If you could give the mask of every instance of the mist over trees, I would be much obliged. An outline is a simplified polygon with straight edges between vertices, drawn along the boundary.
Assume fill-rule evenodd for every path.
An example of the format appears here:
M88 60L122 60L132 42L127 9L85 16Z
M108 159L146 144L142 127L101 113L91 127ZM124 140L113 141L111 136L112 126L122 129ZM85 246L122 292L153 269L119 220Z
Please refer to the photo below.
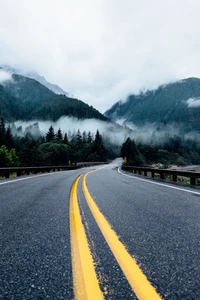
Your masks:
M103 139L98 129L94 137L91 132L85 132L81 133L79 129L76 133L70 134L70 139L67 133L63 134L60 128L55 133L53 126L51 126L45 136L37 135L33 135L26 129L23 136L22 133L22 128L14 128L14 132L18 132L20 135L13 135L10 126L6 128L4 119L1 117L0 126L0 167L19 166L37 166L60 165L65 165L72 163L91 161L95 161L102 162L106 161L109 156L113 157L113 153L108 150L104 144ZM37 128L37 123L32 126ZM32 131L31 125L28 129Z
M161 164L165 167L172 165L200 164L200 143L198 140L177 136L166 136L158 143L156 139L146 143L140 140L135 140L128 137L120 147L112 142L108 137L100 134L98 129L95 134L89 131L83 131L82 134L80 130L63 132L60 128L57 130L51 125L43 137L40 131L38 123L29 126L23 130L21 126L17 127L13 124L7 127L3 118L0 118L0 167L19 166L27 166L66 165L70 162L73 163L91 161L105 161L108 159L114 159L120 155L126 157L128 165L142 166L156 164Z

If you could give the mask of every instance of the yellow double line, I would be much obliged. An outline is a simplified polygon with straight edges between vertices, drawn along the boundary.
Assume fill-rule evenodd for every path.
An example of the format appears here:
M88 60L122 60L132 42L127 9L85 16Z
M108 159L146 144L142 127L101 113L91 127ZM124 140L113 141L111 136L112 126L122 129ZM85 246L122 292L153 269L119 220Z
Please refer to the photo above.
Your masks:
M77 196L77 187L79 179L83 175L80 175L73 184L70 197L70 223L71 245L74 292L76 300L97 300L104 299L103 294L100 289L94 266L94 262L91 254L83 224L81 218ZM117 235L99 209L89 193L86 183L86 179L90 172L84 175L82 183L82 188L87 202L92 214L111 250L121 268L138 299L143 300L161 300L161 298L154 288L143 273L132 256L128 252L125 246L119 239Z

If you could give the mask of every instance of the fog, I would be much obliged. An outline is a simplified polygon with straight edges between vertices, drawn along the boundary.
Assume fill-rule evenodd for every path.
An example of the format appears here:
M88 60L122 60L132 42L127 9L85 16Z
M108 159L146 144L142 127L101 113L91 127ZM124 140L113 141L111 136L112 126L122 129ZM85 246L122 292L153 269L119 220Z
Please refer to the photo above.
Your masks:
M60 128L63 133L67 133L69 136L77 133L78 129L82 134L84 131L88 132L90 131L94 136L97 130L106 138L109 138L112 143L119 145L123 143L125 138L128 137L129 130L120 126L116 124L98 120L96 119L88 119L82 120L72 117L61 117L57 122L49 121L45 121L35 120L26 122L24 121L18 121L14 122L15 126L18 127L22 126L23 133L27 133L27 127L32 126L30 125L36 124L28 130L33 134L38 134L37 125L38 124L41 135L45 135L49 129L51 125L54 127L55 132Z
M154 144L161 145L170 137L177 136L181 136L187 139L200 139L200 134L196 132L183 133L185 129L180 126L178 128L177 124L170 124L166 126L162 125L155 124L146 124L143 126L137 126L131 123L123 123L123 120L118 120L118 122L124 126L114 123L102 121L95 119L90 119L80 120L76 118L70 117L61 117L57 122L50 121L46 121L34 120L26 122L24 121L17 121L14 123L17 128L22 127L22 130L14 130L13 132L14 134L25 135L28 131L32 134L36 136L41 135L45 136L51 125L54 127L55 133L57 132L60 127L62 133L67 133L69 139L76 134L79 129L82 134L84 131L88 132L90 131L94 136L97 130L98 130L105 140L109 140L112 144L120 146L125 140L129 137L133 139L137 142L148 143Z
M2 69L0 69L0 84L2 84L7 81L11 81L12 80L12 76L11 73L7 72Z
M200 98L191 98L186 101L186 102L189 108L190 107L200 107Z

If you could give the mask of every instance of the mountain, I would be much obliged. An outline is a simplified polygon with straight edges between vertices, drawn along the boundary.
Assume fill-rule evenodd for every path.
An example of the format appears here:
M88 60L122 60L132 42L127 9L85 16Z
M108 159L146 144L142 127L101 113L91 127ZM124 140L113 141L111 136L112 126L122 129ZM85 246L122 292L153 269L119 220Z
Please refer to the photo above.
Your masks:
M9 95L7 95L2 85L0 85L0 116L2 116L6 119L8 120L12 119L12 115L10 110L9 107L10 106L9 103L13 101L12 97Z
M183 127L185 131L195 130L200 131L200 79L196 78L188 78L176 82L161 86L157 89L136 95L130 95L125 102L120 101L114 104L110 109L105 112L105 116L114 120L123 120L124 124L129 123L139 126L151 123L155 123L159 125L166 125L171 124Z
M69 97L73 97L69 93L65 91L57 85L55 84L53 84L47 81L44 76L40 76L37 72L28 72L23 75L29 78L34 79L52 91L56 94L63 95L65 95Z
M40 76L37 72L34 71L28 72L23 71L19 69L17 69L5 64L1 64L0 67L1 68L6 71L12 74L16 74L24 76L29 78L34 79L46 87L50 90L54 92L56 94L65 95L69 97L73 97L72 95L65 91L57 85L55 84L53 84L47 81L44 76Z
M18 74L12 74L12 80L8 80L0 84L0 116L4 117L7 121L24 120L31 120L35 119L42 120L51 120L56 121L62 116L70 116L75 117L79 119L94 118L105 121L107 120L107 118L91 106L88 105L80 100L73 98L68 97L64 95L57 95L37 81Z

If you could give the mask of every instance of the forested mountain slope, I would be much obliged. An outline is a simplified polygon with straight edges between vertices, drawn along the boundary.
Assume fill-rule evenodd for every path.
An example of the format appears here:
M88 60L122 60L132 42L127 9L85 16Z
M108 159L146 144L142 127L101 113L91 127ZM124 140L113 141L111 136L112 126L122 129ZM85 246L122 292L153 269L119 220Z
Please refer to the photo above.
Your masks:
M78 99L70 98L64 95L57 95L47 88L35 80L26 77L21 75L13 74L12 76L12 80L7 81L0 85L0 116L1 116L10 121L19 120L29 120L33 119L48 120L52 120L54 121L58 119L62 116L71 116L79 118L79 119L94 118L102 120L106 120L108 119L91 106Z
M110 109L105 112L105 116L114 119L112 120L124 119L125 122L129 122L139 126L149 123L155 123L164 125L173 123L184 127L186 131L196 130L200 131L200 79L196 78L189 78L166 85L161 86L157 89L136 95L130 95L125 102L120 101L113 105Z

